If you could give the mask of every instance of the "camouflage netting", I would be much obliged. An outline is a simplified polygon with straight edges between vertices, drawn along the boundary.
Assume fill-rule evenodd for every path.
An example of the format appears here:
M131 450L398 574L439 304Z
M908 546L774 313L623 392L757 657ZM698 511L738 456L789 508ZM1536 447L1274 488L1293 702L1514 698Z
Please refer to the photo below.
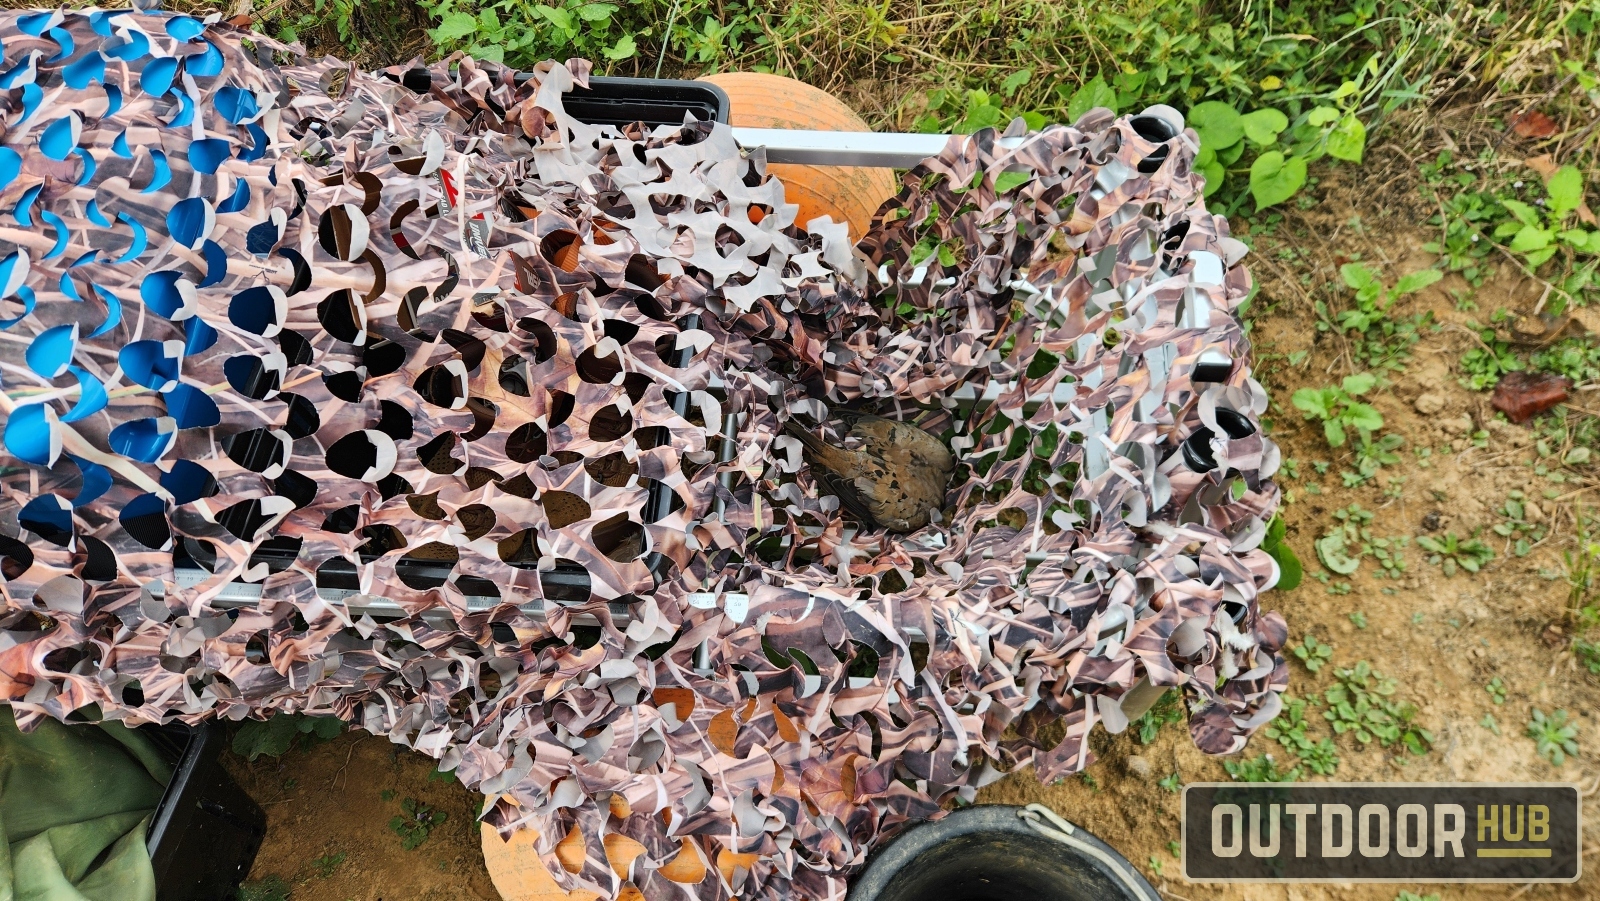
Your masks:
M913 170L857 248L828 220L799 225L758 152L740 152L726 126L599 130L564 114L561 94L588 77L587 63L544 64L525 82L465 59L371 73L302 55L228 23L132 12L46 12L0 15L0 379L4 386L0 691L24 725L75 714L142 722L329 712L439 759L493 800L485 817L504 832L532 827L560 883L615 897L631 884L650 897L834 898L879 836L1022 764L1047 780L1085 768L1094 724L1119 732L1162 686L1181 687L1200 748L1230 753L1278 710L1285 625L1257 605L1278 571L1259 543L1277 502L1277 450L1254 426L1265 405L1234 310L1250 291L1241 245L1202 203L1193 137L1096 109L1071 126L962 139ZM963 463L940 522L909 536L854 531L816 484L782 422L848 404L918 421L947 439ZM316 590L332 560L407 615L381 623ZM235 579L264 585L261 602L227 610L217 595ZM994 398L973 416L953 398L965 387ZM418 583L416 561L450 570L443 586ZM204 568L197 585L175 579L175 554ZM1198 381L1196 363L1208 352L1234 361Z

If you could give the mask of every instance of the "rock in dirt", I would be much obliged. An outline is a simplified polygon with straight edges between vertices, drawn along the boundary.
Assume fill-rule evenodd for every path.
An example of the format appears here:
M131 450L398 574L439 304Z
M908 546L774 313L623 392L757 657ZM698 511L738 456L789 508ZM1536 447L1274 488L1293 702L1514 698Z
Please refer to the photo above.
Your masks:
M1132 775L1142 779L1148 779L1152 772L1152 767L1148 760L1139 755L1132 755L1126 759L1125 763L1127 771Z
M1433 415L1443 411L1445 404L1444 399L1438 395L1425 392L1414 400L1413 405L1418 413L1424 415Z
M1440 427L1446 432L1450 434L1462 434L1472 431L1474 426L1470 416L1465 415L1452 419L1446 419L1439 422Z
M1514 423L1524 423L1534 416L1548 410L1567 399L1574 383L1566 377L1548 373L1513 372L1504 376L1495 387L1491 400L1492 406L1507 415Z

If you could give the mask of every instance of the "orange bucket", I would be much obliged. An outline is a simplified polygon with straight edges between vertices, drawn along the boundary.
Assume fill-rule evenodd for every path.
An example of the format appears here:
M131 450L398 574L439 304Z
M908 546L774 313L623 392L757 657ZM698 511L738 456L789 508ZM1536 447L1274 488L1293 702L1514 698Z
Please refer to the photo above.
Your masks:
M730 124L741 127L830 131L866 132L871 130L860 116L833 95L796 80L777 75L757 73L725 73L702 78L722 88L730 98ZM828 214L835 222L848 222L852 241L861 239L879 206L897 193L899 186L891 169L863 167L838 167L774 163L767 169L784 183L786 200L801 207L795 221L802 227L811 219Z

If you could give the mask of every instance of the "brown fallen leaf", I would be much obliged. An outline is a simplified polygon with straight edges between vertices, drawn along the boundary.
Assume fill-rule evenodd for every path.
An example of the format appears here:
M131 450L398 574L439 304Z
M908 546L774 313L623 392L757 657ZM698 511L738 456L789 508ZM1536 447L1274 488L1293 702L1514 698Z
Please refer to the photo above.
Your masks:
M1531 110L1511 122L1511 131L1521 138L1538 139L1548 138L1557 132L1557 125L1550 117L1538 110Z

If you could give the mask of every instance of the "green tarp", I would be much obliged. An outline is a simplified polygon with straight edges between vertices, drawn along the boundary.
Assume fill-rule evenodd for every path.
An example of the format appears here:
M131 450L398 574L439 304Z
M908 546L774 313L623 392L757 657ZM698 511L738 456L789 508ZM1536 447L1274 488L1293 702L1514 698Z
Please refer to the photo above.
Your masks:
M0 708L0 901L155 901L154 877L146 842L146 826L171 776L171 768L142 735L114 723L68 726L47 719L30 735L18 731L9 708Z

